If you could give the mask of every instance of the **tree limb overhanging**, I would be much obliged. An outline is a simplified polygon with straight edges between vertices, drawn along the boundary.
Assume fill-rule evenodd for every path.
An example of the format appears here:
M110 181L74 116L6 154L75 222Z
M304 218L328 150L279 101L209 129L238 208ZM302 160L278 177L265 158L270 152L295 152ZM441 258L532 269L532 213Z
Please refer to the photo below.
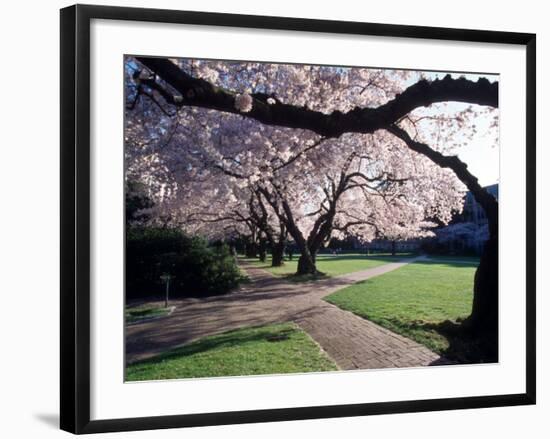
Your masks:
M205 80L193 77L182 70L170 60L164 58L136 57L138 61L161 78L181 95L175 95L153 78L141 80L141 83L158 91L168 103L178 106L196 106L231 113L244 115L265 124L292 128L307 129L326 137L337 137L346 132L371 133L391 125L418 107L425 106L440 102L453 101L498 107L498 83L491 83L482 77L476 82L462 78L454 79L449 75L442 79L432 81L422 80L412 85L392 100L376 108L356 108L346 113L337 111L327 114L306 108L282 103L278 101L272 104L251 95L253 99L252 110L243 114L235 105L236 94L215 86Z
M500 85L481 78L476 82L462 78L454 79L449 75L433 81L423 80L411 85L386 103L375 108L356 107L345 113L336 110L328 114L305 107L283 103L274 96L257 93L241 95L190 75L167 58L134 57L147 71L136 70L133 76L138 95L127 105L130 110L135 107L139 95L144 94L163 110L165 105L177 107L199 107L242 116L266 125L307 130L322 137L286 161L278 157L282 167L292 163L311 149L321 146L325 139L337 138L346 133L372 134L379 130L385 130L405 143L407 147L443 168L449 168L465 184L487 215L490 233L474 277L474 295L471 315L463 324L471 334L484 334L486 349L482 356L483 361L498 362L498 201L480 185L476 177L470 173L465 163L455 156L446 156L424 143L417 141L397 124L406 117L415 126L416 121L410 119L410 113L416 109L438 103L451 101L499 108L498 90ZM315 213L320 215L306 239L299 227L299 217L293 214L289 198L282 193L284 186L278 185L273 176L269 178L270 190L260 182L257 189L274 215L278 218L282 236L291 235L301 253L298 265L298 274L316 274L315 255L332 228L345 232L352 226L369 225L369 218L337 216L336 202L344 189L357 189L375 193L377 184L369 174L364 178L350 171L352 175L344 184L344 178L326 176L331 184L323 188L326 198ZM254 245L263 232L247 216L245 223L250 230L251 241ZM248 177L225 167L223 162L216 167L222 172L242 180ZM256 220L264 227L264 213L260 211ZM405 227L404 219L399 219L398 227ZM396 177L392 183L401 184ZM373 221L378 236L380 231ZM382 175L386 179L393 175ZM407 196L396 193L396 197Z
M485 211L489 222L490 229L491 234L496 234L498 225L498 201L486 190L480 185L477 178L468 171L467 165L456 156L446 156L423 143L413 140L406 131L396 125L392 125L385 129L394 135L404 142L410 149L425 156L443 168L450 168L467 187L477 201Z
M375 108L356 108L346 113L337 111L327 114L306 108L282 103L278 100L270 104L252 94L253 103L251 111L242 113L235 104L236 94L213 85L208 81L193 77L186 73L170 60L164 58L136 57L136 59L154 74L141 80L139 86L143 85L155 90L170 104L177 106L196 106L246 116L265 124L310 130L322 136L315 145L321 143L325 138L337 137L347 132L372 133L380 129L385 129L403 141L410 149L427 157L439 166L451 169L468 188L487 214L492 234L497 234L498 216L498 201L478 183L478 179L468 171L467 165L454 156L445 156L432 148L411 138L407 132L395 124L416 108L446 101L453 101L498 107L498 82L492 83L482 77L476 82L462 78L454 79L449 75L442 79L431 81L422 80L412 85L387 103ZM157 75L181 95L174 94L169 88L157 81Z

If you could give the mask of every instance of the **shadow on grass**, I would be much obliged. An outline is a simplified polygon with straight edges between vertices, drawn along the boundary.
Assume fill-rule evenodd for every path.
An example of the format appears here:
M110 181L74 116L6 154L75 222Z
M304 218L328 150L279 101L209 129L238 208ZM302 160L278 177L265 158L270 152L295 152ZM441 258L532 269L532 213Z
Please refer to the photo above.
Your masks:
M440 259L435 260L426 259L428 260L419 259L413 262L416 265L433 265L450 267L455 268L466 268L477 267L479 264L479 260L450 260Z
M239 284L240 285L246 285L252 283L252 281L247 275L243 275L240 277Z
M169 307L167 309L163 306L158 306L153 303L149 305L145 304L135 307L130 307L126 308L125 313L125 318L126 324L136 324L142 322L148 321L169 315L173 309Z
M245 331L238 329L207 337L178 348L174 349L151 358L132 363L131 365L152 365L183 356L188 356L220 348L229 348L253 342L279 342L287 340L299 330L293 328L277 329L261 329L261 327L251 327Z
M298 274L294 272L274 272L273 270L281 267L273 267L269 262L261 263L257 259L249 258L242 258L244 262L251 264L256 268L270 272L274 277L295 283L301 283L326 279L362 270L362 267L357 269L334 274L330 274L320 271L314 274ZM327 269L327 264L333 263L338 264L353 261L373 261L383 263L399 262L414 256L413 254L381 255L347 254L343 255L320 254L317 258L317 264L323 264L325 269ZM375 268L373 267L364 267L364 269Z
M329 254L317 254L317 261L328 261L332 260L337 261L369 260L392 261L414 257L419 255L411 253L397 253L396 255L386 254L340 254L335 255Z
M434 331L446 339L450 346L446 349L438 353L453 363L463 364L492 363L498 362L498 346L488 342L484 337L472 332L464 327L461 320L455 322L448 320L437 323L425 322L420 321L407 324L399 323L400 327L405 328L410 331L420 330L423 331Z
M184 291L170 291L170 301L176 301L188 299L204 299L227 296L238 291L240 287L252 284L253 282L245 273L239 277L237 285L227 291L217 292L218 291L195 293ZM163 302L166 294L164 293L155 293L150 295L137 298L126 298L126 305L130 307L135 307L144 306L156 302Z
M155 315L162 314L164 310L162 309L141 309L137 310L130 310L126 312L132 317L137 317L135 318L142 317L146 317Z
M307 274L301 275L296 273L279 275L277 276L279 277L293 283L302 283L316 281L331 278L332 276L322 272L318 272L314 274Z
M386 262L396 261L413 257L418 256L418 255L411 253L399 253L393 256L388 254L380 255L372 254L374 255L356 254L340 254L336 255L328 254L318 254L316 258L317 262L325 262L360 261L369 260ZM240 257L241 261L255 264L255 267L265 269L274 268L268 259L267 261L262 263L258 258L244 258ZM290 263L297 263L298 258L296 258L291 261L285 260L283 265L287 265Z

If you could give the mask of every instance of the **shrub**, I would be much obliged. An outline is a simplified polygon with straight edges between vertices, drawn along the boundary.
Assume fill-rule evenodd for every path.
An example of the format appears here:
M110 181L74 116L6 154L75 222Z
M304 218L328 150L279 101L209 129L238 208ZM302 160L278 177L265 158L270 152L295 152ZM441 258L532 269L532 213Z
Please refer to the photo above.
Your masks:
M144 185L135 180L127 179L125 186L125 214L127 223L132 224L145 224L151 218L147 210L154 206L154 203L148 196Z
M211 246L202 238L187 236L177 229L155 228L129 228L127 232L126 253L126 292L127 298L137 298L164 294L165 284L160 278L161 274L168 273L175 277L170 282L170 297L199 296L222 294L238 286L241 276L235 260L231 254L228 246L224 245Z

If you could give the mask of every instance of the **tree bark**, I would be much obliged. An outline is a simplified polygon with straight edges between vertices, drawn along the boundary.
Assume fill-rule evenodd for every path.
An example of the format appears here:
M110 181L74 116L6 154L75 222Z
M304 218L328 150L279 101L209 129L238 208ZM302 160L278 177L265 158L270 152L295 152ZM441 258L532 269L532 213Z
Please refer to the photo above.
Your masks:
M483 361L488 362L494 362L498 361L498 323L499 319L498 315L499 297L498 268L498 235L494 234L486 243L474 278L474 292L472 310L471 314L464 322L464 326L470 333L483 342Z
M391 255L394 256L396 255L396 242L397 241L393 240L391 242Z
M253 108L245 115L266 124L311 130L325 137L337 137L346 132L372 133L380 129L386 129L402 139L412 149L424 155L440 166L450 168L469 189L484 209L488 218L491 238L486 245L476 272L472 313L468 321L473 327L481 329L491 337L495 337L497 325L498 291L498 230L498 202L478 184L477 180L457 157L447 157L425 145L414 141L401 129L393 124L416 108L443 101L457 101L498 107L498 84L482 79L475 82L464 79L453 79L449 75L440 80L416 82L393 99L377 108L357 108L345 113L337 111L327 114L278 102L272 105L253 95ZM138 61L157 74L182 95L176 100L175 96L154 79L142 80L143 84L157 90L168 103L178 106L195 106L244 115L235 108L235 95L200 79L190 76L166 58L135 57ZM297 242L302 252L298 266L298 273L315 272L315 261L308 249Z
M296 275L303 275L314 274L318 273L316 267L315 256L310 253L308 248L304 251L302 251L298 261L298 265Z
M248 241L250 242L245 243L245 253L246 257L251 258L256 258L258 254L257 251L257 244L254 242Z
M284 259L285 243L283 242L279 242L274 245L272 249L272 267L276 267L281 266L284 264Z
M259 248L259 259L261 262L265 262L267 257L267 251L265 239L260 239Z
M486 328L492 331L496 328L498 320L498 243L497 237L492 237L486 243L475 276L473 307L472 313L470 319L473 326Z
M487 217L490 237L486 243L474 278L474 295L471 314L464 322L464 328L475 334L476 338L482 340L484 347L484 361L498 361L498 209L498 202L495 197L482 187L478 182L477 178L468 171L467 166L456 156L445 156L439 152L432 149L427 145L415 141L401 128L394 126L388 130L406 143L409 148L426 156L440 166L452 169L457 176L468 188L476 201L483 209Z
M271 104L259 96L252 94L253 107L245 116L255 119L264 124L311 130L325 137L337 137L346 132L371 133L392 124L418 107L427 106L434 103L450 101L471 103L498 107L498 83L491 83L483 78L475 82L462 78L454 79L448 74L445 78L432 81L422 80L415 83L386 103L376 108L356 108L346 113L335 111L329 114L279 102ZM168 59L152 57L135 57L139 62L158 75L180 93L179 99L174 98L174 94L154 79L140 80L142 84L155 90L169 103L176 106L195 106L244 115L235 106L236 94L213 85L207 81L189 75Z

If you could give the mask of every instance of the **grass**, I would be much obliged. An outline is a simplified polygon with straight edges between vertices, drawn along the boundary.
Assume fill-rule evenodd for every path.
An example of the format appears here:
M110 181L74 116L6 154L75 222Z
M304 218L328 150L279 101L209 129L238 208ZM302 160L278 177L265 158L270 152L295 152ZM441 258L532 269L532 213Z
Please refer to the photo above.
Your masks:
M411 264L394 271L356 284L336 292L326 297L327 301L416 341L441 354L461 362L471 362L477 356L475 341L462 339L457 330L458 323L470 314L473 297L473 283L476 264L449 262L445 263L424 261Z
M203 338L186 346L164 353L156 357L128 365L126 372L126 381L154 380L207 377L234 376L289 373L296 373L338 370L332 361L307 334L294 324L286 323L241 329Z
M429 255L428 257L431 261L438 262L444 262L448 261L452 263L456 262L459 263L466 263L478 265L480 260L480 256L464 256L442 255Z
M142 320L146 320L166 315L170 312L170 308L166 308L155 305L141 305L134 307L127 307L125 311L125 317L127 323L134 323Z
M342 254L337 255L325 254L318 254L316 263L317 269L325 275L331 277L367 269L382 265L399 259L410 255L406 254L400 254L396 256L386 255ZM295 256L292 261L285 260L284 265L279 267L271 267L271 256L268 256L266 262L262 262L254 258L245 258L244 260L270 272L276 276L287 277L289 280L302 281L312 280L316 276L295 276L299 256Z
M247 284L251 283L251 279L249 277L247 273L243 268L243 267L240 266L238 267L240 276L239 283L240 284Z

